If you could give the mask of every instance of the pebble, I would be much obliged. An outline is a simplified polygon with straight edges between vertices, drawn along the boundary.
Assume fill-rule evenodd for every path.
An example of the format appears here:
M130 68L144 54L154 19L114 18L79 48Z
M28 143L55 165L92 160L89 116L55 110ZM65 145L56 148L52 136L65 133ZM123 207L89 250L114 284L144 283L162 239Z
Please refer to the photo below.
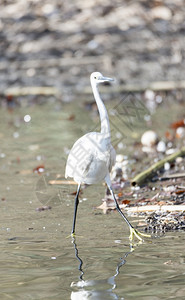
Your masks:
M120 244L121 242L121 240L116 240L114 241L116 244Z
M170 9L168 7L164 6L158 6L154 7L151 11L151 17L155 19L157 19L170 20L172 17L172 13Z
M161 140L162 141L158 141L160 142L158 143L156 148L158 152L165 152L166 150L166 146L165 142Z
M19 133L18 132L14 132L13 135L14 138L18 138L19 137Z
M116 162L123 162L124 158L124 156L120 154L119 154L117 155L116 156Z
M176 136L177 138L181 138L185 137L185 128L183 127L178 127L176 131Z
M176 149L172 148L166 150L166 155L170 155L177 151Z
M177 157L176 160L177 165L178 164L182 163L183 159L182 157Z
M164 165L164 170L166 171L170 170L170 166L171 167L169 162L166 162Z
M25 115L24 117L24 121L27 123L31 121L31 116L29 115Z
M145 98L148 100L152 100L153 102L155 98L155 94L154 91L150 90L146 90L145 93Z
M155 152L154 148L145 146L143 148L142 146L142 151L148 153L150 153Z
M39 149L39 145L37 144L31 144L31 146L30 144L28 148L30 149L28 150L35 151Z
M150 147L154 146L157 142L158 141L158 137L156 133L157 132L151 131L153 130L149 130L145 132L144 133L141 138L141 142L143 146Z
M140 190L140 186L133 186L132 185L131 190L136 191Z

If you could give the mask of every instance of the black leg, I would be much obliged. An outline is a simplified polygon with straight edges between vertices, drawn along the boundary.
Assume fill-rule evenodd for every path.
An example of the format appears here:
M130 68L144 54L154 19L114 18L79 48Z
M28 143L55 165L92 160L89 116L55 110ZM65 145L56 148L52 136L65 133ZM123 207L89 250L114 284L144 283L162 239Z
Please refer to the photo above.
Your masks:
M107 174L105 178L105 182L106 182L109 189L111 193L111 194L113 197L116 207L117 210L125 221L129 227L130 229L130 234L129 239L132 241L134 237L134 236L140 240L141 241L143 241L142 236L147 237L151 237L151 235L148 235L140 232L135 229L134 228L127 218L126 217L122 212L116 199L114 193L112 189L111 182L109 174Z
M76 195L75 200L74 214L73 219L73 225L71 234L74 235L75 233L75 226L76 222L77 210L79 202L78 195L79 197L80 187L80 183L78 186Z
M113 191L111 187L109 187L109 189L113 197L116 207L117 210L124 219L130 228L134 228L133 227L132 225L123 213L120 208L116 199Z
M126 222L128 225L130 229L130 234L129 239L132 241L135 235L140 241L143 241L142 236L145 237L151 237L151 235L148 235L140 232L135 229L134 228L131 223L130 223L126 217L122 212L115 197L114 193L110 185L109 187L110 191L113 197L116 207L117 210Z

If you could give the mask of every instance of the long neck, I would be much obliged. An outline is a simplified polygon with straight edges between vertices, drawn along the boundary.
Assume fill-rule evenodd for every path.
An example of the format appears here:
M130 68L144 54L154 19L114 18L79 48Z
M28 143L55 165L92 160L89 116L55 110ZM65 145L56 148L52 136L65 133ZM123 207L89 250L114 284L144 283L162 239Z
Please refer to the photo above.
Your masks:
M100 97L100 96L96 83L92 82L91 83L93 92L95 100L96 101L100 116L101 126L101 133L105 135L105 137L110 139L111 138L110 131L110 127L108 115L106 108L103 102Z

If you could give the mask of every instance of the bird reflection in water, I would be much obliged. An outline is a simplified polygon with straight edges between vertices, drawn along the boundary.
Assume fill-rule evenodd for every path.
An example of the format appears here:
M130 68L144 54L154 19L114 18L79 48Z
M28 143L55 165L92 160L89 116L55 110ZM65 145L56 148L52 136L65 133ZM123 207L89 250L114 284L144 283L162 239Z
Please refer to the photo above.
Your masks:
M120 299L116 294L115 292L116 284L115 280L117 276L118 276L120 272L120 268L126 263L126 259L129 254L134 251L134 249L132 245L130 245L130 251L126 252L122 258L120 258L121 261L117 264L116 269L116 271L114 275L106 279L98 280L86 280L82 277L84 277L83 265L83 261L79 256L78 250L75 238L72 238L72 242L74 246L75 252L75 256L79 262L78 269L80 272L79 281L71 283L71 287L75 289L75 291L72 291L71 296L71 300L107 300ZM125 298L120 298L123 299Z

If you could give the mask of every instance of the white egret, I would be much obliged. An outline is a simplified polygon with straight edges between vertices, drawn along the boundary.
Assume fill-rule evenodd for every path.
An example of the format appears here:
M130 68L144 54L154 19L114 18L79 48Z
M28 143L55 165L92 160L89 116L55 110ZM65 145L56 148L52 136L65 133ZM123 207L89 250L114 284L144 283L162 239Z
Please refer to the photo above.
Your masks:
M70 152L67 160L65 176L67 178L68 176L73 178L78 185L77 191L75 199L75 204L73 222L72 230L71 235L74 236L75 234L75 228L78 204L79 204L79 200L78 200L81 184L94 184L104 180L106 183L110 191L115 203L117 211L119 212L128 225L130 229L130 239L133 240L134 234L139 240L143 240L141 236L145 236L145 234L141 233L135 229L122 212L119 206L113 191L109 174L115 162L116 154L115 150L111 144L111 138L109 120L107 111L100 97L98 89L98 84L102 82L109 82L114 80L104 76L98 72L93 72L90 77L90 80L94 96L99 112L101 123L101 132L91 132L86 134L77 140L73 146Z

